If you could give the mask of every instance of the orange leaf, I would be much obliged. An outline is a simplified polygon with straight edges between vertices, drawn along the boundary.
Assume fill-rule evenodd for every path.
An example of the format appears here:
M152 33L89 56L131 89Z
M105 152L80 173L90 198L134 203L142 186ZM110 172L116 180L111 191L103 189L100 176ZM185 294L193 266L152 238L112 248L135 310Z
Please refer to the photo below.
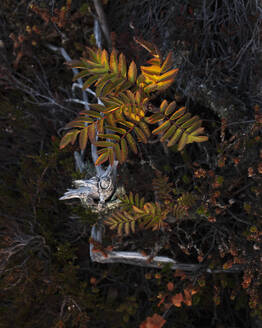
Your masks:
M163 327L166 321L163 317L155 313L152 317L147 317L146 321L140 324L139 328L159 328Z
M190 290L186 289L184 291L185 298L184 299L184 303L188 306L192 306L192 295Z
M177 294L172 297L172 301L173 305L177 307L181 307L181 304L184 300L182 293L179 293Z
M171 282L170 281L167 285L167 289L170 291L172 291L174 288L174 284Z

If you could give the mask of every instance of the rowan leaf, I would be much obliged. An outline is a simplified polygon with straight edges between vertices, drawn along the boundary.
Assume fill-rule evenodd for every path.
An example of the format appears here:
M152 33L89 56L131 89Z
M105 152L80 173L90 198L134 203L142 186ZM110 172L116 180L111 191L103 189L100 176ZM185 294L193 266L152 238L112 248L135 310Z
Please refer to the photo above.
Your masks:
M179 139L178 147L178 151L181 151L185 146L187 144L188 136L186 133L183 133L180 140Z
M131 149L136 155L138 151L137 148L136 143L134 139L130 133L127 133L126 138Z
M136 126L135 125L134 130L139 141L141 141L146 144L147 142L147 138L143 131L138 127Z
M173 69L169 71L164 74L163 74L159 77L158 82L164 82L174 80L174 78L175 78L177 74L179 69Z
M145 122L140 121L138 124L139 126L148 138L151 136L151 132L148 126Z
M63 137L60 142L59 148L62 149L66 147L69 143L71 143L72 138L73 140L73 133L75 132L71 131L69 132L67 132Z
M109 70L109 66L108 55L107 51L105 49L102 51L101 58L101 62L107 70Z
M82 87L83 91L84 90L88 88L96 81L97 81L97 75L92 75L94 76L90 76L84 83Z
M120 146L119 144L115 144L114 146L114 150L117 160L121 163L122 163L122 159Z
M165 115L167 116L173 113L176 107L176 101L174 101L170 103L165 110Z
M111 166L114 164L115 157L114 154L113 148L109 148L108 150L109 158L109 162Z
M84 71L80 72L74 76L72 80L73 82L79 79L87 76L91 74L90 73L89 70L85 70L87 69L83 70Z
M167 100L163 100L160 106L160 112L163 113L164 113L167 107L168 107L168 103Z
M137 75L137 69L136 65L134 61L132 61L129 67L128 72L128 79L131 83L135 83Z
M185 114L186 110L186 107L182 107L178 109L170 118L170 120L176 120L178 119Z
M110 68L113 73L118 73L118 68L117 55L117 51L114 49L113 49L110 56Z
M118 141L120 140L120 136L119 136L115 134L103 134L99 133L99 138L109 139Z
M90 140L92 144L94 144L96 140L95 141L96 137L96 127L94 122L93 124L89 125L88 128L88 134L89 140Z
M160 141L162 142L171 137L175 132L177 128L175 125L172 125L164 134L161 138Z
M96 166L100 165L107 161L109 156L109 152L108 151L103 153L97 158L97 159L95 163Z
M161 71L164 73L170 69L171 68L172 68L173 63L172 56L172 52L169 52L166 58L161 67Z
M124 163L126 161L128 154L128 149L126 141L123 137L121 140L121 163Z
M180 128L178 128L173 136L169 141L167 145L169 147L173 146L179 139L183 132L184 131Z
M163 133L170 127L171 123L168 119L167 121L166 121L163 123L157 128L152 131L152 134L157 135L155 134Z
M96 141L94 144L95 146L100 147L114 147L115 143L114 142L104 141Z
M119 59L118 70L123 77L126 78L127 69L125 56L124 56L122 52L119 56Z
M87 127L83 129L82 129L79 136L79 141L80 149L83 150L85 149L87 144L88 138L88 127Z

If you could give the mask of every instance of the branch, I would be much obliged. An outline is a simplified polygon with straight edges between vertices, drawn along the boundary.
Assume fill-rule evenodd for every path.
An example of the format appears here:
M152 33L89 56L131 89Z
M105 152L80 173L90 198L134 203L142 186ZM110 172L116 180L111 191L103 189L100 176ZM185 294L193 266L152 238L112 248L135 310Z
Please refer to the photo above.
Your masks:
M97 13L99 23L102 30L106 39L108 48L110 51L112 48L112 43L108 25L106 17L100 0L93 0L94 5ZM95 20L95 28L96 26L97 22ZM98 44L97 44L98 46L100 45Z
M184 271L188 273L195 273L199 271L204 271L211 274L224 273L233 273L242 271L243 267L240 265L234 265L228 269L212 269L208 268L204 265L198 264L193 264L181 263L174 260L168 257L160 256L156 256L152 258L143 255L137 252L132 252L120 251L116 252L112 251L107 253L107 258L102 253L93 251L94 245L90 242L90 257L93 262L104 263L122 263L145 267L150 267L162 269L164 265L170 265L171 270L180 270ZM101 244L102 242L102 235L103 225L93 225L91 233L91 238L95 241Z

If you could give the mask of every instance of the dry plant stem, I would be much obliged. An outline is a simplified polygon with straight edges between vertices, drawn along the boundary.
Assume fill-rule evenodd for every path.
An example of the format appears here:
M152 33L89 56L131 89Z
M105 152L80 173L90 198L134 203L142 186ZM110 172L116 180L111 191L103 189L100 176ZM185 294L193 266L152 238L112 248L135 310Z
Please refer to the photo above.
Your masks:
M94 5L97 13L99 23L102 30L106 39L108 48L110 51L112 48L112 44L110 34L106 17L100 0L93 0ZM99 44L98 45L99 47Z
M102 253L98 252L93 252L94 245L90 243L90 257L93 262L104 263L123 263L137 266L158 268L161 269L165 265L170 265L171 270L181 270L190 274L196 273L202 271L212 274L223 273L233 273L238 272L242 270L242 266L238 265L234 265L229 269L210 269L203 265L199 264L194 264L180 263L168 257L160 256L156 256L152 258L152 259L137 252L116 251L107 252L107 258ZM97 242L102 243L103 225L95 224L97 225L93 225L91 233L91 238Z

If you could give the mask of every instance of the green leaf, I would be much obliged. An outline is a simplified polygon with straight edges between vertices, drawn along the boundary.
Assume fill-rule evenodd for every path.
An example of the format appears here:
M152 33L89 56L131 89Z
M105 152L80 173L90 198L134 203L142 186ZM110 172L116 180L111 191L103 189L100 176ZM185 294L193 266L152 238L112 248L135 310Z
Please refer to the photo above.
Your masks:
M116 127L109 125L111 126L107 126L108 129L121 134L124 135L122 134L126 134L126 130L121 128Z
M151 83L144 88L144 92L147 93L153 92L158 89L158 85L155 83Z
M188 135L185 133L184 132L178 144L178 151L184 150L183 149L187 143Z
M83 71L77 74L73 77L72 81L76 81L77 79L82 78L86 76L90 75L90 74L89 70L83 70Z
M178 140L182 134L183 132L184 131L180 128L178 128L173 136L169 141L167 145L169 147L173 146Z
M113 148L109 148L108 150L109 158L109 162L111 166L114 164L115 157L114 154Z
M157 128L152 131L152 134L156 135L155 134L163 133L170 127L171 123L168 119L167 121L166 121L163 123Z
M115 143L107 141L96 141L94 144L95 146L100 147L114 147L114 145Z
M117 51L114 49L113 49L110 56L110 68L112 72L117 73L118 73L118 68L117 55Z
M165 109L167 108L168 104L167 100L163 100L160 106L160 112L163 113L164 113Z
M206 136L192 136L193 141L196 142L203 142L208 141L208 137Z
M199 128L200 128L200 127L202 123L202 122L203 121L199 120L197 121L190 126L190 127L186 129L186 133L191 134L191 133ZM203 129L204 131L204 128Z
M117 159L121 164L122 161L121 150L119 144L115 144L114 147L115 154Z
M126 141L123 137L121 140L121 163L125 162L127 158L128 154L128 149Z
M173 63L172 56L172 52L169 52L164 62L161 67L161 71L164 72L165 72L172 68Z
M155 113L151 116L146 118L146 122L152 124L154 124L164 119L164 118L163 114L159 113Z
M88 132L89 140L90 140L92 144L94 144L96 140L95 141L96 131L95 123L94 123L88 126Z
M151 132L148 126L145 122L140 121L138 124L148 138L151 136Z
M108 55L107 51L105 49L102 51L101 58L101 62L107 70L109 70L109 66Z
M67 125L66 123L66 128L74 128L72 127L82 128L86 126L86 123L93 123L93 120L88 118L86 119L80 120L76 120L68 123Z
M170 120L175 120L179 119L182 115L184 115L186 111L186 107L182 107L178 109L170 118Z
M138 151L137 152L137 148L136 143L134 139L130 133L129 132L126 136L126 138L131 149L136 155Z
M62 149L64 148L70 143L74 136L74 131L69 131L71 132L67 132L63 137L60 142L59 148Z
M90 57L97 62L97 54L94 50L89 47L87 47L87 50Z
M72 146L75 142L77 137L80 132L80 130L74 130L73 133L71 142Z
M139 127L135 126L134 129L135 132L139 141L141 141L146 144L147 142L147 138L146 136L143 132Z
M78 113L80 114L87 114L89 116L100 119L101 118L102 118L101 114L97 112L92 110L89 110L84 113L82 112ZM92 107L94 106L89 106Z
M120 120L117 122L131 129L134 127L134 123L126 121L127 120Z
M95 76L90 76L84 83L82 87L83 91L84 90L88 88L96 81L97 81L97 75L93 75Z
M173 135L177 128L175 125L172 125L165 133L161 138L160 141L162 142L169 138Z
M172 101L174 102L171 102L168 106L165 111L165 115L167 116L173 113L173 112L176 108L176 101Z
M137 73L137 69L136 65L134 61L132 61L129 67L128 72L128 79L131 83L135 83L136 81Z
M178 69L173 69L169 71L164 74L163 74L159 77L158 82L165 82L170 83L167 81L173 80L174 80L174 79L178 72Z
M197 116L193 116L192 118L187 121L181 126L183 129L187 129L189 127L194 123L199 120L199 117Z
M95 165L100 165L107 161L109 156L108 150L107 152L102 153L97 159L95 163Z
M122 52L119 56L119 59L118 70L123 77L126 78L127 69L126 64L126 60L124 55L123 54Z
M88 127L87 127L83 129L82 129L80 133L79 140L80 149L83 150L85 149L87 144L88 138Z
M118 141L120 140L120 136L113 134L99 134L99 138L110 139Z
M108 73L108 69L104 68L106 67L102 67L100 68L93 68L89 70L92 74L103 74Z
M184 115L176 121L176 124L179 125L183 124L185 122L189 119L190 119L191 115L190 113L187 113Z

